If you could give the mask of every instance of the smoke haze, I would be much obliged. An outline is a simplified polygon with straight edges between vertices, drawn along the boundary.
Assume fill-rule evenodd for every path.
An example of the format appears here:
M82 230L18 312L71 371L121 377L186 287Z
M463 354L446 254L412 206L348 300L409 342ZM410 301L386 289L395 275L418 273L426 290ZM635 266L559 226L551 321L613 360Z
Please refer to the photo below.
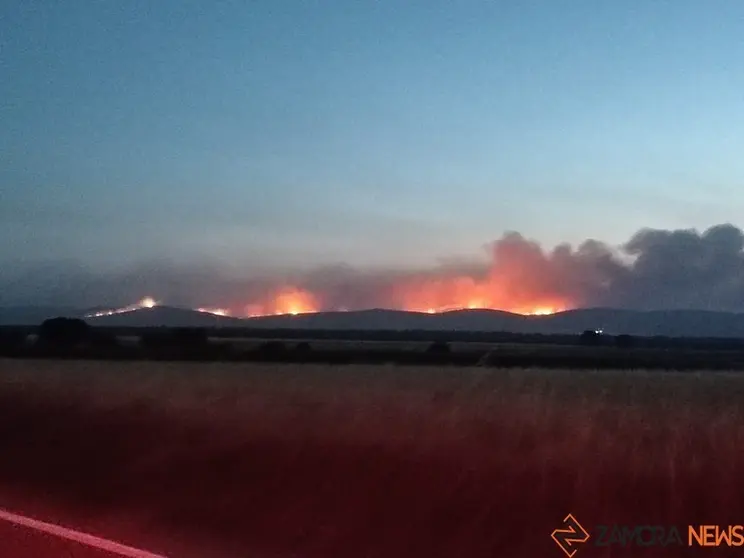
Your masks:
M744 232L732 224L720 224L703 231L642 229L621 246L610 246L599 240L588 239L576 248L563 243L550 251L516 232L508 232L490 244L481 262L455 260L427 269L357 269L343 265L280 273L251 273L250 267L241 273L219 263L185 264L151 262L120 271L98 272L73 262L22 264L0 271L0 304L6 306L26 304L88 307L127 305L148 295L165 304L194 307L227 308L234 315L248 315L346 309L391 308L421 311L440 311L457 308L484 307L526 313L541 313L581 307L609 307L639 309L695 309L744 311Z

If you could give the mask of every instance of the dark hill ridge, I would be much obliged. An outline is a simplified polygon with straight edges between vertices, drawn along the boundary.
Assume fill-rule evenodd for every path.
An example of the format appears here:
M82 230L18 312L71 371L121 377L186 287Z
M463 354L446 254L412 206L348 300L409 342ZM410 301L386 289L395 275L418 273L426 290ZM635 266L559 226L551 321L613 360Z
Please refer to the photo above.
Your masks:
M378 310L358 312L332 312L295 316L275 316L244 319L246 326L259 328L356 329L479 331L504 331L516 333L575 334L585 330L602 330L606 333L615 335L624 333L641 336L700 337L744 337L744 314L688 310L658 311L639 311L608 309L581 309L545 316L527 316L494 310L460 310L437 314L416 313L400 311Z
M164 306L158 306L151 308L143 308L123 313L87 318L83 318L92 325L118 327L158 327L162 326L177 327L245 327L244 321L238 318L222 316L188 309Z
M257 317L244 319L222 316L181 308L159 306L154 308L136 310L132 312L84 319L93 325L119 327L206 327L329 330L395 330L468 331L557 334L575 334L588 329L601 329L612 335L625 333L640 336L698 337L744 337L744 314L691 310L639 311L599 308L573 310L546 316L525 316L497 310L459 310L436 314L377 309L357 311ZM0 325L37 325L45 319L56 316L83 317L90 311L63 308L13 308L0 310Z

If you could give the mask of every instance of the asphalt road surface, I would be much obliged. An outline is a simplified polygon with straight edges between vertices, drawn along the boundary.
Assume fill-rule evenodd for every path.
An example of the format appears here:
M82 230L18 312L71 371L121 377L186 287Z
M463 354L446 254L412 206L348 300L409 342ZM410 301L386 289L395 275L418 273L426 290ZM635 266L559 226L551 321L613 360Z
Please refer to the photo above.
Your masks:
M131 547L64 527L15 514L0 509L0 556L4 558L159 558L166 558L160 555Z

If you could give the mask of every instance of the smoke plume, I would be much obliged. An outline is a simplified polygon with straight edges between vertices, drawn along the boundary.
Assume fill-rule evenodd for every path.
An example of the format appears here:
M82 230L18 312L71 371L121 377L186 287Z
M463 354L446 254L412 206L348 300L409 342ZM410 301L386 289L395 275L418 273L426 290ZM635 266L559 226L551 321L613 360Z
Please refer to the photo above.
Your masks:
M426 269L394 270L367 270L341 266L325 267L280 275L239 275L211 264L180 266L159 262L115 273L101 273L68 263L51 264L0 275L2 305L24 303L86 306L128 304L149 294L165 304L227 308L234 315L246 315L374 308L392 308L434 312L460 308L492 308L524 313L544 313L580 307L607 307L641 309L696 309L744 311L744 233L732 224L720 224L703 231L642 229L621 246L612 246L592 238L575 247L563 243L550 251L516 232L508 232L491 244L482 262L452 263Z

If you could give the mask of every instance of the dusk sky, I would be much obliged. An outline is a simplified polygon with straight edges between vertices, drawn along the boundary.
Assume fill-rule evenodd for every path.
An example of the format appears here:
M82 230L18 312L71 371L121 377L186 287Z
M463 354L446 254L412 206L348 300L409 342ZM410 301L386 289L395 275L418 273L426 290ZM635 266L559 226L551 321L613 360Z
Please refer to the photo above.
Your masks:
M2 100L0 149L0 260L17 270L44 262L79 262L97 271L162 260L186 265L205 261L247 272L276 268L307 268L344 263L358 268L427 267L443 259L485 257L484 247L512 229L549 247L596 238L612 246L627 242L640 228L685 229L740 222L744 209L744 3L739 0L519 1L225 1L79 0L74 2L1 2L0 93Z

